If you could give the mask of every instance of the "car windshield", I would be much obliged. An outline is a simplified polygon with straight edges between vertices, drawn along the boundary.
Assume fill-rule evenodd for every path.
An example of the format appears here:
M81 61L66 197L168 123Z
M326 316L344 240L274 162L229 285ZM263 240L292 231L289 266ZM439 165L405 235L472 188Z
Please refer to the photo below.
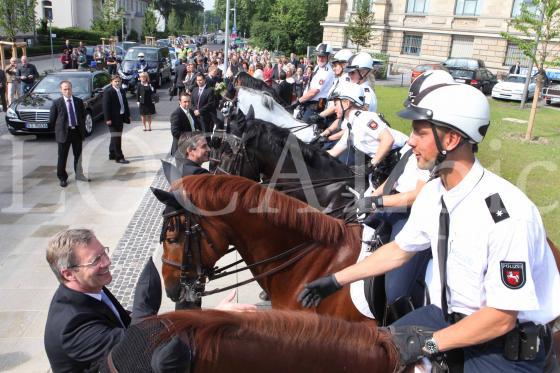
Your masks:
M39 82L32 92L36 93L47 94L56 93L60 93L60 82L64 80L69 80L72 84L72 90L74 94L81 94L88 93L89 89L89 77L84 77L53 75L48 75Z
M469 70L456 69L452 69L451 71L450 69L450 74L455 78L462 78L471 79L474 77L475 73L475 71Z
M508 76L506 80L507 82L520 83L525 84L526 79L525 77L517 76Z
M158 57L157 49L152 49L134 48L130 48L127 52L125 58L125 60L137 60L138 54L143 52L145 60L150 61L156 61L158 60L157 55Z

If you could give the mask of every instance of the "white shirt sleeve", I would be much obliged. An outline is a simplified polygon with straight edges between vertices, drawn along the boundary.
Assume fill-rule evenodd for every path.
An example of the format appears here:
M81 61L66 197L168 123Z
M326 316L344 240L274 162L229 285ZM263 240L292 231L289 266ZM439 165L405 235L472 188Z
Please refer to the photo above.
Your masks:
M428 211L433 210L428 198L430 188L427 185L421 190L412 206L410 215L405 225L395 238L395 241L402 250L410 252L416 252L425 250L431 247L431 243L429 231L429 226L432 222L424 215Z

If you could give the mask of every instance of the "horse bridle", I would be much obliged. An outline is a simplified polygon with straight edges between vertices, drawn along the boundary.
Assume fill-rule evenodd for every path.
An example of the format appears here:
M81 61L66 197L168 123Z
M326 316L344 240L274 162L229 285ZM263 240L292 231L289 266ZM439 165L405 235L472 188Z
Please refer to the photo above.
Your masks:
M188 212L184 208L163 214L164 222L160 236L160 242L164 242L169 219L175 218L177 231L181 226L179 216L184 214L186 220L184 232L186 236L183 247L183 253L181 263L165 258L162 253L162 263L180 270L180 277L181 293L178 299L173 301L182 301L187 295L187 291L191 291L190 295L197 299L206 296L226 291L277 273L292 265L319 245L310 245L311 241L305 241L277 255L231 271L227 270L243 262L243 258L223 267L204 268L202 264L202 251L201 240L205 240L213 252L217 252L216 247L204 230L200 223L201 216ZM299 253L283 263L269 270L242 282L205 292L205 279L209 281L224 277L284 258L298 252ZM193 266L196 272L196 278L189 280L188 275ZM234 247L226 251L225 255L236 250ZM188 259L194 259L192 264Z

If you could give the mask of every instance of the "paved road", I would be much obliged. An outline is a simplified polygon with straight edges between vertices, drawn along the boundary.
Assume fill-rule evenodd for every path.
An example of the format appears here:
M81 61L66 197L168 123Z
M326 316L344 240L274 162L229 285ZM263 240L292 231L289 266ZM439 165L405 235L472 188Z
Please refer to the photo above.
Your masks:
M161 206L149 192L148 186L167 187L160 173L160 159L166 158L171 142L169 115L176 106L176 100L170 101L163 88L151 132L143 132L136 105L131 105L133 123L126 127L123 139L123 151L130 164L123 165L107 160L109 136L103 123L97 123L93 134L84 144L84 171L93 179L91 183L76 183L70 171L69 186L64 189L59 187L56 172L57 147L53 137L13 136L7 133L4 114L0 114L0 218L0 342L0 371L27 372L47 372L49 368L43 346L43 333L49 302L58 284L45 259L45 250L48 238L58 231L68 227L86 227L94 230L101 242L112 249L113 290L125 304L130 304L132 289L144 261L154 252L160 251L159 236ZM239 301L257 303L258 287L252 286L243 289L239 294ZM204 300L203 306L213 306L221 296L217 295ZM162 310L172 310L172 303L166 299ZM33 61L42 69L47 58ZM72 154L67 164L72 164Z

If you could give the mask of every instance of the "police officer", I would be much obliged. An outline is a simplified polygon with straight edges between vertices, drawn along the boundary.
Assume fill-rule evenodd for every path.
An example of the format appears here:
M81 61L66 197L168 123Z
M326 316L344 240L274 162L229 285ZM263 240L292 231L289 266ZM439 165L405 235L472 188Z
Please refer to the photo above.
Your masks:
M374 90L369 84L368 77L373 67L373 60L370 54L363 52L359 52L351 57L345 69L352 82L360 85L364 91L365 97L365 110L372 112L377 112L377 99Z
M398 131L391 128L375 113L361 110L364 104L364 91L360 86L354 83L341 83L330 98L335 101L337 116L345 120L345 126L343 134L341 138L333 148L328 151L331 156L338 157L342 155L341 160L346 162L349 165L355 165L355 149L364 154L369 158L373 168L379 166L384 159L393 150L397 152L407 142L407 136Z
M429 290L433 304L413 311L391 326L404 365L425 357L435 357L455 349L463 349L465 372L542 371L547 347L542 327L560 315L560 278L538 209L518 188L484 168L476 158L474 152L488 130L490 114L488 101L480 91L467 85L450 83L437 85L420 91L411 91L408 106L398 115L412 121L413 130L409 143L414 150L420 168L437 170L439 177L428 182L414 202L409 220L393 242L381 247L365 260L332 275L307 284L298 298L305 307L317 306L321 300L347 284L366 277L382 274L407 262L415 253L431 246L434 259L435 286Z
M328 92L331 87L334 78L334 74L331 66L329 62L329 57L332 52L332 48L330 44L324 43L319 43L315 50L317 57L317 65L314 69L312 74L302 96L291 106L292 109L299 105L303 113L301 117L302 121L307 121L311 116L319 113L322 109L320 103L326 102Z
M145 60L145 58L144 53L139 53L137 59L138 57L138 60L136 64L136 68L138 72L139 73L143 72L147 72L147 63Z
M315 123L319 121L325 121L330 126L319 135L326 140L326 144L324 144L323 149L330 149L342 135L340 131L340 122L338 118L336 118L335 106L333 101L329 101L325 110L318 114L316 118L310 117L309 121ZM344 71L345 66L353 54L351 50L346 49L342 49L336 52L331 61L334 77L333 83L326 96L329 98L341 82L349 82L350 80L348 76Z

